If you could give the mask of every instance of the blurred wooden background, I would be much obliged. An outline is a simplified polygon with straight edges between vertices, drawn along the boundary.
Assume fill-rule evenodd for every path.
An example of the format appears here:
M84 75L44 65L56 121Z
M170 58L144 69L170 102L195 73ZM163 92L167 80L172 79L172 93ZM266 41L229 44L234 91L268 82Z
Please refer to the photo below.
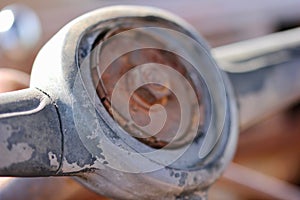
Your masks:
M274 32L300 26L300 0L254 0L250 1L240 0L208 0L204 1L176 0L161 1L157 0L148 1L144 0L106 0L88 0L84 1L74 0L60 0L44 1L24 0L20 2L34 9L41 21L43 34L41 39L34 49L22 60L16 60L8 58L0 47L0 66L17 69L30 74L32 64L39 49L66 23L85 12L109 5L122 4L130 4L149 5L165 9L177 14L190 22L209 41L210 45L214 47L264 35ZM288 199L289 194L299 194L300 178L300 105L294 105L285 111L241 133L234 163L227 170L224 175L212 188L209 193L210 199L226 199L230 200L239 199ZM102 199L69 179L61 179L69 183L73 189L70 196L66 197L61 196L61 199ZM0 8L15 2L10 0L1 0Z
M207 0L201 1L187 0L183 1L177 0L170 0L166 1L154 0L149 1L143 0L86 0L84 3L79 0L58 0L46 1L24 0L20 1L4 0L0 0L0 8L13 3L22 3L34 9L40 18L43 32L42 38L39 43L26 60L16 62L8 59L0 53L1 65L16 68L30 73L31 66L36 54L43 44L47 41L62 27L68 22L78 16L86 12L105 6L123 4L146 5L153 6L165 9L177 14L189 22L198 29L201 34L208 40L211 46L218 46L267 34L287 27L299 25L300 11L299 13L300 4L300 0L285 0L284 2L280 0L252 0L251 2L244 0L228 0L225 2L222 0Z

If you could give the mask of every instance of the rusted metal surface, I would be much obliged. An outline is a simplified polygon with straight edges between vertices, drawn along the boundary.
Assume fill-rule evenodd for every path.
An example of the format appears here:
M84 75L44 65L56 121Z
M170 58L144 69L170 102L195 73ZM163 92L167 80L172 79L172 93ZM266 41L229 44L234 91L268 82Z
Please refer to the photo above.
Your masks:
M130 116L125 116L119 113L114 118L126 131L141 141L150 146L156 148L161 148L172 142L172 147L183 145L190 142L194 138L193 135L189 136L191 129L195 129L194 124L189 124L190 128L182 132L180 137L174 142L174 138L179 127L182 114L180 110L180 105L176 96L167 86L173 85L173 87L178 87L177 84L183 84L177 80L172 75L158 69L154 70L150 68L144 67L125 77L125 85L126 95L132 95L130 98L129 108ZM191 116L185 116L193 121L200 121L197 118L201 117L200 125L203 125L205 117L205 107L203 101L201 104L201 85L199 80L195 83L188 74L197 73L191 70L192 68L191 64L173 53L158 49L150 49L136 50L123 55L108 66L106 70L101 75L102 68L103 68L100 54L98 64L99 69L94 71L97 80L102 80L95 83L97 86L97 92L108 112L113 116L112 97L115 86L122 76L137 66L147 63L159 63L163 65L171 66L189 81L189 84L193 85L193 90L197 92L198 101L194 102L187 97L185 103L194 109L200 103L200 116L195 113L190 113ZM149 114L151 107L156 104L159 104L165 107L167 118L163 128L154 136L148 137L151 133L140 133L137 126L129 124L131 118L139 125L144 126L148 124L150 120ZM124 44L111 42L107 51L111 52L115 48L122 45L126 45L127 41L124 40ZM164 42L150 36L147 42L154 43L160 43L163 49ZM164 85L147 83L155 78L157 80L164 80ZM121 104L125 101L124 96L116 100ZM130 91L139 85L143 85L131 94ZM141 139L137 133L143 134ZM191 89L186 86L185 90ZM119 112L117 109L113 112ZM103 51L100 44L100 49ZM101 77L98 77L100 73Z

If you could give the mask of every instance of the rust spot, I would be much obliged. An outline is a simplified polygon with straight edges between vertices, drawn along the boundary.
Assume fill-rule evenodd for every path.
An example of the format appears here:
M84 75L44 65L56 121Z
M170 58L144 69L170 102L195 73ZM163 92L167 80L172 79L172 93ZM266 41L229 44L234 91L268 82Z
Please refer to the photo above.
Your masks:
M148 136L135 126L127 119L111 106L111 101L112 95L116 84L121 78L125 74L136 67L148 63L159 63L171 67L185 77L192 86L197 96L199 105L201 105L201 95L199 90L195 85L190 77L190 71L188 70L193 68L190 63L174 53L159 49L146 48L148 49L140 49L125 54L121 56L113 62L104 70L99 55L98 68L92 72L96 86L97 93L103 104L112 117L129 133L137 133ZM164 107L167 114L167 119L162 129L154 136L143 138L135 137L140 141L149 146L155 148L162 148L171 142L178 130L181 118L181 112L178 100L174 94L168 88L158 84L153 83L149 83L140 87L134 91L129 100L129 112L134 123L140 126L145 126L150 122L149 112L152 105L159 104ZM135 85L152 80L159 79L165 81L165 85L172 85L181 84L176 82L169 76L160 72L141 70L128 77L124 90L128 90L128 93ZM118 30L114 30L107 33L103 40L105 40L116 34L129 28L125 28ZM186 104L192 106L192 103L187 100ZM198 109L202 112L201 115L204 115L203 109ZM122 102L124 100L120 98L118 101ZM101 72L101 77L97 76L97 75ZM127 44L117 44L120 45L129 45Z

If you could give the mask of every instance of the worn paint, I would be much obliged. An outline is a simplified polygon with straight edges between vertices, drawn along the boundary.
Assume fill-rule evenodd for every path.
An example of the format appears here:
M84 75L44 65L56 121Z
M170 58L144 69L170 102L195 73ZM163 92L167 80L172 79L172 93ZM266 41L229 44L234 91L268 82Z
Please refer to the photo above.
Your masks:
M181 172L179 182L179 186L184 186L186 184L186 180L188 176L188 173L184 172Z
M50 161L50 166L54 168L58 168L60 164L57 159L57 157L55 153L51 152L49 152L48 155L48 157Z
M62 173L76 172L83 171L89 169L103 169L106 167L103 165L107 165L108 163L108 162L96 156L96 160L92 163L94 164L85 164L84 166L80 166L76 163L78 162L69 163L65 158L63 159L62 168Z
M18 129L12 127L11 125L7 124L0 123L0 129L1 137L0 144L1 160L5 160L5 162L0 162L0 168L5 168L10 166L13 164L15 164L27 161L31 159L33 152L34 154L34 149L29 146L29 144L21 142L21 143L12 144L11 148L8 148L9 144L8 140L12 134L16 131L18 131Z

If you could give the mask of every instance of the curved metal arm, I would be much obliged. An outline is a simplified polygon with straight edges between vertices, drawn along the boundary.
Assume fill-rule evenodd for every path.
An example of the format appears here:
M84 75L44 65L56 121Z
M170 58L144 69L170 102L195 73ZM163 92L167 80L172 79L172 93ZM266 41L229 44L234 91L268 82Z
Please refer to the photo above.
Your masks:
M60 126L59 117L55 107L51 102L50 98L38 90L32 88L19 91L6 93L0 95L0 150L1 154L0 159L0 176L44 176L55 175L60 168L62 156L62 136Z
M278 111L300 99L300 28L284 32L274 34L260 38L234 44L214 49L213 53L221 68L228 73L230 79L235 90L236 96L238 102L240 115L240 127L244 129L255 123L259 122L261 119Z

